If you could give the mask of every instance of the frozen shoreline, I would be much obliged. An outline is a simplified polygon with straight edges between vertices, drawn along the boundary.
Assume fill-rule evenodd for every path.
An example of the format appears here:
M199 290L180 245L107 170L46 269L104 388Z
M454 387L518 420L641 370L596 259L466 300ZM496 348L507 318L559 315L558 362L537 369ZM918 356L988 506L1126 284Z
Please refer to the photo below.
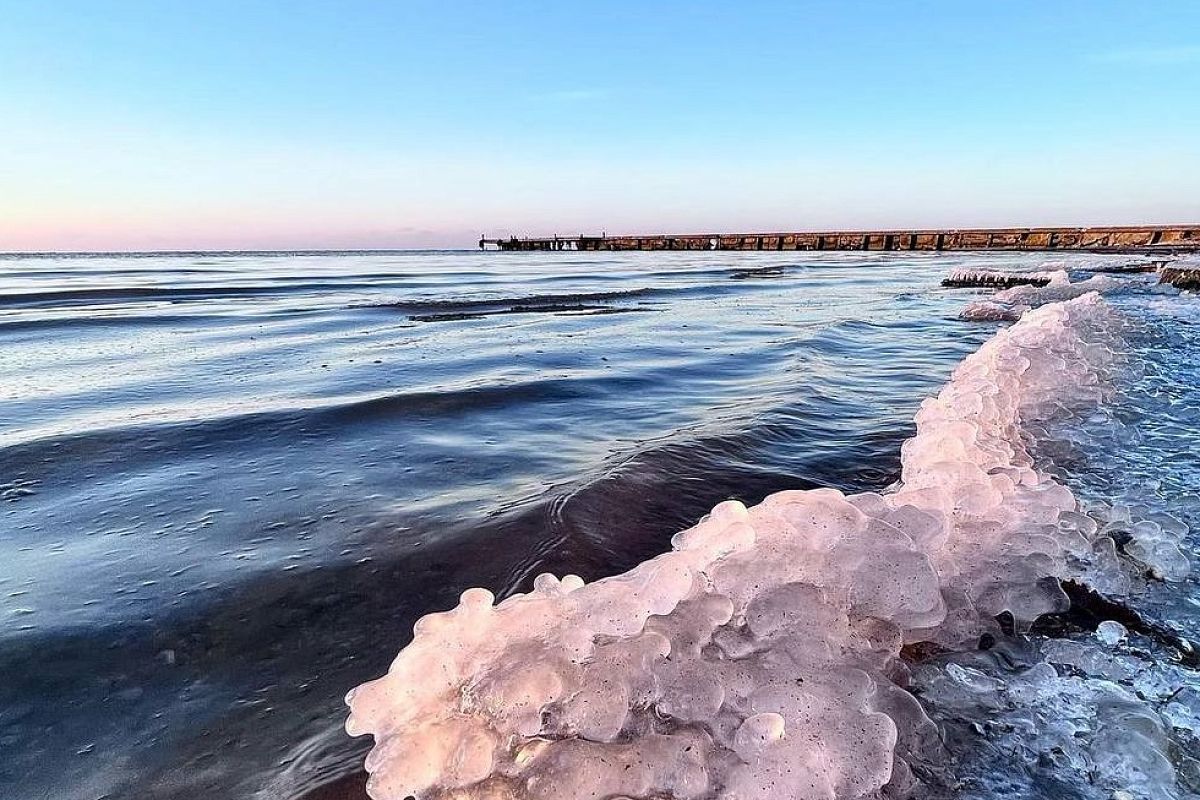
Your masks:
M1119 594L1130 591L1126 574L1143 568L1174 582L1188 576L1180 546L1188 526L1160 512L1142 518L1080 506L1068 489L1039 470L1027 444L1051 428L1089 423L1117 393L1123 319L1091 290L1113 285L1103 276L1074 285L1064 273L1048 273L1043 285L1005 290L1039 306L963 361L941 393L917 414L918 434L904 444L900 486L887 494L846 496L830 491L783 492L752 508L723 503L699 526L676 536L674 552L592 585L544 575L530 595L517 595L492 608L491 593L470 589L455 612L426 616L386 677L351 692L348 732L376 734L377 748L366 762L376 799L637 796L817 796L848 798L934 793L956 782L941 762L971 757L936 744L938 729L904 687L921 692L925 708L943 721L953 716L962 682L984 685L984 672L943 659L939 668L901 658L901 647L972 656L1070 606L1057 580L1091 581ZM1063 771L1083 769L1103 794L1133 788L1133 796L1176 799L1167 725L1151 707L1131 700L1147 734L1122 741L1123 753L1106 752L1099 730L1075 729ZM1042 660L1043 691L1060 691L1094 716L1113 696L1101 687L1055 686L1062 655ZM1120 645L1129 632L1106 621L1102 645ZM1078 644L1090 665L1110 655ZM1182 692L1188 673L1159 676ZM996 675L987 686L998 696L1006 684Z
M1105 576L1117 586L1137 555L1143 566L1176 580L1187 570L1177 545L1187 529L1164 515L1128 522L1134 537L1120 548L1066 488L1038 470L1026 443L1046 427L1085 422L1107 404L1119 366L1120 318L1093 293L1059 301L1070 281L1060 279L1022 293L1044 292L1053 303L1026 314L962 363L937 399L928 400L917 417L918 434L904 444L901 487L884 495L845 496L826 490L782 493L753 508L722 503L705 522L675 538L675 550L621 575L590 584L545 576L530 595L517 595L492 608L490 593L471 590L456 611L426 617L386 678L352 692L350 732L376 734L378 747L367 763L374 797L581 797L667 793L681 797L766 797L783 790L825 797L903 796L940 771L936 728L906 692L911 668L900 656L901 646L925 642L965 654L982 634L997 639L1014 634L997 621L1007 615L1019 634L1041 616L1068 608L1057 579ZM1118 757L1100 736L1076 735L1076 761L1105 765L1098 792L1144 785L1146 797L1175 797L1162 783L1166 730L1149 707L1138 712L1158 734L1120 745L1133 755ZM936 706L938 681L925 675L927 703ZM597 768L595 759L610 759L612 771ZM802 674L805 689L788 688Z

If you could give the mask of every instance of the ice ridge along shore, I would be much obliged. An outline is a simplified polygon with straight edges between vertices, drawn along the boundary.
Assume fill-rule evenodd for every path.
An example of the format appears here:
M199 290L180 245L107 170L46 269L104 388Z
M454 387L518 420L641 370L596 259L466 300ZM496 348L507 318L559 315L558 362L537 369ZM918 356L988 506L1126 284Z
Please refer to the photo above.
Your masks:
M916 416L916 434L901 447L902 480L888 493L847 495L831 489L779 492L753 507L727 501L672 540L673 549L622 574L586 584L577 577L539 576L532 591L497 603L486 589L469 589L454 610L425 616L385 676L350 692L349 734L373 734L376 743L366 762L375 799L582 800L586 798L901 798L914 793L924 766L946 758L938 728L909 689L914 675L900 649L924 643L943 652L974 650L982 634L1002 635L997 618L1010 619L1017 630L1069 605L1058 581L1106 575L1115 582L1128 569L1158 570L1169 579L1187 573L1177 542L1184 532L1166 515L1135 531L1122 551L1068 489L1037 465L1033 446L1044 430L1083 425L1109 405L1120 379L1123 317L1093 292L1030 310L961 363L938 395L925 401ZM1175 797L1161 768L1166 738L1147 736L1101 779L1102 792L1154 784Z

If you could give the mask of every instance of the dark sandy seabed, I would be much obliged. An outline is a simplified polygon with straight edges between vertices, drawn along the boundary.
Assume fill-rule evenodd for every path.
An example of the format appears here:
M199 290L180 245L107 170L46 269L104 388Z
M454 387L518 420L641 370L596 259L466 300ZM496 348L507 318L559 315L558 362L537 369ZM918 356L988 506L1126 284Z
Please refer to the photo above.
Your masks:
M500 596L527 589L538 572L575 573L589 580L620 572L666 549L671 536L729 497L752 503L782 488L881 490L894 481L916 406L1002 324L961 321L956 314L979 290L939 287L952 268L1023 269L1043 267L1044 254L897 255L774 253L499 254L412 253L0 257L0 794L7 799L361 797L361 762L370 743L343 734L345 691L384 672L422 614L451 607L468 586L486 586ZM1198 528L1200 457L1193 449L1200 412L1195 358L1200 302L1155 292L1152 276L1132 276L1109 300L1152 325L1135 345L1147 375L1125 398L1136 441L1108 441L1104 458L1052 460L1076 494L1155 506ZM1181 634L1198 633L1200 588L1191 579L1147 588L1140 611ZM1056 781L1053 764L1011 778L1012 790L1069 798L1088 796ZM1074 255L1053 260L1078 274L1128 258ZM1181 796L1190 796L1186 774L1197 754L1180 751ZM982 778L977 796L1009 796Z

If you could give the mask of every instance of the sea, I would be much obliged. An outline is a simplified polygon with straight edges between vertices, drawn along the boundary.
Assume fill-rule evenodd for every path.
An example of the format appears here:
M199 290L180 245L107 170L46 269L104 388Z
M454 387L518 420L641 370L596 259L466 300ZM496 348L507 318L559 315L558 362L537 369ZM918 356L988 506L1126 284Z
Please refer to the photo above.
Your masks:
M901 448L921 400L937 392L957 364L1009 322L960 319L962 307L988 291L940 286L951 270L1065 269L1077 275L1138 257L996 253L560 252L405 251L401 252L61 254L0 254L0 797L22 800L301 798L359 772L370 743L344 732L346 691L385 672L421 615L453 607L467 587L484 586L501 598L527 589L542 571L594 579L618 573L669 548L670 537L728 498L751 504L778 490L832 487L848 492L885 490L899 476ZM1063 473L1080 495L1160 506L1185 522L1198 520L1200 392L1196 362L1200 301L1156 288L1151 277L1134 275L1110 300L1144 323L1138 353L1150 366L1129 395L1125 439L1100 442L1112 456ZM1188 578L1148 589L1142 608L1167 628L1200 636L1200 586Z

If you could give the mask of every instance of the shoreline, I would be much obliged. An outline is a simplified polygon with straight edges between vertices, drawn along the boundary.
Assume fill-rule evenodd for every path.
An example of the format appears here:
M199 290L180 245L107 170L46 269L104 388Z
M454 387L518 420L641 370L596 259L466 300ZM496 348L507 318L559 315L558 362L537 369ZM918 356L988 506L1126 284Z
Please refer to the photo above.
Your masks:
M501 599L484 589L467 589L455 609L425 616L386 674L350 691L349 735L373 735L374 749L366 761L381 798L450 793L478 785L497 789L517 780L551 789L578 765L612 752L611 770L587 775L589 793L625 794L629 779L666 790L678 778L670 765L689 752L709 790L725 781L767 791L779 770L804 769L802 780L827 780L839 797L860 784L837 785L845 766L808 763L802 743L814 738L811 704L833 712L847 690L820 670L858 669L873 687L857 690L839 721L856 732L843 765L876 756L869 789L904 793L926 783L914 775L951 756L916 745L954 703L956 695L931 692L917 714L890 702L864 707L865 700L890 691L913 700L925 692L908 679L927 660L904 646L927 644L966 663L998 638L1032 630L1040 620L1088 611L1088 603L1062 588L1095 568L1122 577L1126 566L1140 564L1162 580L1180 580L1175 561L1157 559L1153 541L1103 549L1109 521L1102 510L1090 511L1052 471L1042 471L1013 431L1029 420L1085 420L1104 404L1113 357L1107 346L1109 309L1096 290L1060 299L1058 282L1025 287L1047 302L999 332L961 362L937 396L924 400L916 416L916 433L901 446L902 481L886 493L851 495L828 489L780 491L754 506L728 501L672 539L672 549L620 574L588 583L572 575L541 574L531 592ZM887 659L845 658L856 639L834 624L814 653L839 652L837 658L783 661L806 671L797 695L789 673L780 678L771 647L789 655L818 632L811 625L783 626L761 604L800 585L814 589L813 602L853 630L859 619L883 621L893 633ZM602 685L626 689L617 715L578 700L597 679L590 665L606 663L615 647L651 646L658 660L614 658ZM838 552L893 528L897 529L888 558L910 571L877 585L873 572L883 565ZM510 683L516 664L548 664L546 696L530 728L525 682ZM1109 621L1105 632L1153 634L1136 610L1102 599L1099 617L1138 623L1129 629ZM759 695L770 700L734 727L705 724L692 740L687 725L738 708ZM683 727L661 730L637 722L645 707L643 683ZM725 624L753 627L757 618L762 635L744 652L720 637ZM1045 395L1070 365L1066 383L1084 388L1074 404L1046 404ZM358 776L347 776L303 800L357 798ZM811 570L751 570L774 562L803 563L805 554L819 560ZM708 694L689 694L699 675L723 687L714 706ZM769 722L773 728L746 751L742 730ZM744 763L714 777L726 751L737 752ZM415 677L430 672L445 677L426 687ZM511 735L531 743L512 757ZM1146 750L1165 760L1165 746L1148 742ZM487 703L459 701L473 692L483 693ZM1178 653L1191 656L1192 643L1180 639ZM713 610L699 602L710 596L724 603ZM930 530L908 525L914 512ZM1078 746L1080 755L1092 752L1089 738ZM1048 659L1042 672L1061 678ZM650 629L649 619L670 619Z

